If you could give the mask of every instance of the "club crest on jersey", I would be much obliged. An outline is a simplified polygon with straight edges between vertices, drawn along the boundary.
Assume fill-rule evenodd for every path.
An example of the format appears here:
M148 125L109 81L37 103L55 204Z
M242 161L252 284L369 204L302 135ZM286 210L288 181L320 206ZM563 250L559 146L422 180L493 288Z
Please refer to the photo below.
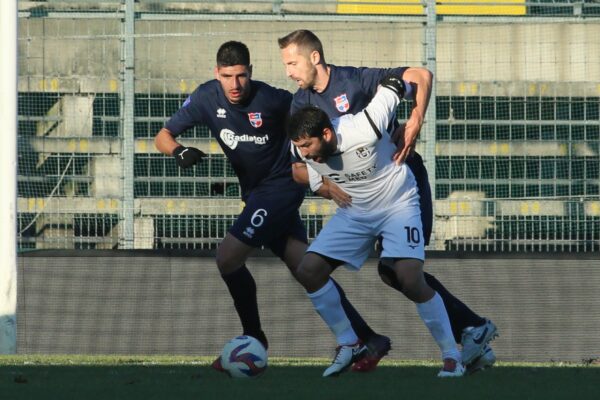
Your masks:
M220 109L217 109L217 115L216 113L217 118L221 118L223 119L227 118L226 115L226 110L222 108L218 108Z
M251 124L254 128L258 128L262 126L263 121L260 112L256 112L254 113L248 113L249 120Z
M348 99L346 94L344 93L339 96L334 98L336 109L341 112L345 112L349 110L350 107Z
M371 152L368 148L362 147L361 147L356 150L356 154L359 158L364 159L368 157L371 153Z

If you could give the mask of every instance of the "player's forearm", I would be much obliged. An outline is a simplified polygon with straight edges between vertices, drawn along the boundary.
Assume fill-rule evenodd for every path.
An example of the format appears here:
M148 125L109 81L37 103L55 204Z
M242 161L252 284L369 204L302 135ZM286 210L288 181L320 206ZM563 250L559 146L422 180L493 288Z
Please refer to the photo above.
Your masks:
M308 186L309 184L309 178L308 171L306 165L306 164L298 162L299 163L292 163L292 172L293 178L295 182L301 185Z
M173 137L169 130L163 127L156 136L154 142L157 149L162 153L170 156L173 155L173 151L180 145Z

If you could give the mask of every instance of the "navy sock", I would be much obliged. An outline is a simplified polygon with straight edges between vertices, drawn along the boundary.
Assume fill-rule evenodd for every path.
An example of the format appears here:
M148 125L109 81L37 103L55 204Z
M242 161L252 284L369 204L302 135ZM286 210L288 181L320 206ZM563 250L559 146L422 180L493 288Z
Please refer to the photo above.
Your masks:
M331 279L338 290L343 308L347 316L351 323L352 327L356 334L363 343L366 343L371 336L375 335L375 333L366 322L350 302L347 298L344 291L338 283L332 278Z
M425 272L425 279L428 285L440 295L446 308L452 328L453 335L457 343L461 343L462 333L463 329L470 326L479 326L485 324L485 319L476 314L467 306L454 296L432 275Z
M250 272L244 264L242 267L229 274L221 275L226 284L233 299L235 308L240 319L242 326L244 335L253 336L263 343L266 349L269 346L265 335L261 328L256 292L256 284Z

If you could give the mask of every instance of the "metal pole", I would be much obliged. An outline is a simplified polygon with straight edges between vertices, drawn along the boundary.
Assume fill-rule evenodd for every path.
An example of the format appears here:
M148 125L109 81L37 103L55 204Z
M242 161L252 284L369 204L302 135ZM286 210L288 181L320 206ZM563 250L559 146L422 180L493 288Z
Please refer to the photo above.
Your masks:
M125 17L123 22L122 51L122 81L121 100L122 134L123 191L123 199L121 207L122 216L121 221L123 227L120 247L126 249L134 249L134 147L134 98L135 94L134 83L134 49L135 7L134 0L123 0Z
M436 140L436 87L435 83L437 79L436 72L436 33L437 27L436 4L436 0L426 0L426 19L424 36L424 66L434 74L434 80L428 110L425 117L425 121L421 135L423 140L424 148L423 154L424 162L428 172L429 181L431 188L435 211L436 176L435 156ZM434 213L434 225L430 241L431 245L435 247L435 212Z
M17 265L16 242L17 211L16 206L17 145L17 28L18 21L17 12L17 0L2 0L0 4L0 45L4 60L0 67L0 118L4 134L2 146L0 146L0 187L2 191L0 199L0 354L16 354Z

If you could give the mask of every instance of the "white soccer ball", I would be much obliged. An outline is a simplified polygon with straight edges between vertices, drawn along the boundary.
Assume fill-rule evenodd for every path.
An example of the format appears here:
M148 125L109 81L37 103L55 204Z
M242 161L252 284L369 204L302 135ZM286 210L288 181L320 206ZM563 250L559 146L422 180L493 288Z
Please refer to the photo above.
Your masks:
M247 378L256 377L263 373L267 367L267 351L260 341L253 337L249 336L237 336L229 341L223 348L221 355L221 366L227 371L231 377L240 378Z

